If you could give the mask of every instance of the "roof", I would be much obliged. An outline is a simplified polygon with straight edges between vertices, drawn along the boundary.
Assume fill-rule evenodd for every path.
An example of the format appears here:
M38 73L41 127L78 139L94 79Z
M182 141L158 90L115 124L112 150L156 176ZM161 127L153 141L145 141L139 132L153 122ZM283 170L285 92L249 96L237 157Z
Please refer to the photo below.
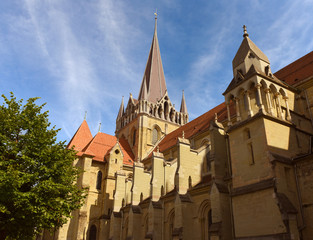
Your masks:
M313 75L313 66L312 68L313 60L313 51L286 66L275 73L274 74L275 76L290 85L293 85L298 83L308 78Z
M107 152L113 148L117 141L117 138L114 136L107 134L99 132L98 132L89 144L85 146L85 147L82 151L81 150L82 154L92 155L94 160L103 161L104 161L104 157L107 153Z
M260 59L268 63L270 63L268 58L267 57L252 41L247 35L243 40L232 62L233 68L235 68L243 62L249 51L250 50Z
M155 103L163 97L167 90L166 85L162 62L157 35L157 19L155 22L155 29L149 54L144 74L139 93L138 100L144 99Z
M210 124L211 121L214 120L215 114L216 112L218 115L218 119L220 120L225 118L226 111L226 107L225 103L221 103L221 104L188 123L179 128L165 136L163 140L159 143L159 151L162 152L167 149L176 144L177 142L178 137L182 137L182 133L184 130L184 137L188 139L197 133L204 131L204 130L209 128Z
M133 165L134 155L126 139L122 138L118 141L116 137L111 135L99 132L92 138L89 128L86 121L84 120L80 127L75 134L73 138L67 147L75 146L75 150L79 151L76 155L81 156L85 154L93 156L93 160L105 162L105 156L109 154L113 147L118 143L120 147L123 155L123 164L129 165Z
M72 148L73 146L76 151L81 151L92 139L93 138L86 120L84 120L72 138L67 146L67 148Z

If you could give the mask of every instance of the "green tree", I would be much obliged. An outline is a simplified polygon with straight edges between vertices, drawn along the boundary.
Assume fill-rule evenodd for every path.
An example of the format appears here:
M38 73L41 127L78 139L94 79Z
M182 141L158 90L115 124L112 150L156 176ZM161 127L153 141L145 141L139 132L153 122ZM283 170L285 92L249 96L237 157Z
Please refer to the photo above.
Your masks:
M34 103L39 98L30 98L24 106L23 100L16 100L12 92L10 100L3 95L4 102L0 109L0 235L0 239L33 239L33 237L44 229L56 229L60 227L65 223L73 210L80 208L85 197L85 191L77 188L75 183L80 172L77 168L73 167L73 162L75 158L75 154L74 150L66 148L65 142L58 142L56 137L59 130L54 127L50 127L50 123L48 119L48 111L43 111L44 104L39 106Z

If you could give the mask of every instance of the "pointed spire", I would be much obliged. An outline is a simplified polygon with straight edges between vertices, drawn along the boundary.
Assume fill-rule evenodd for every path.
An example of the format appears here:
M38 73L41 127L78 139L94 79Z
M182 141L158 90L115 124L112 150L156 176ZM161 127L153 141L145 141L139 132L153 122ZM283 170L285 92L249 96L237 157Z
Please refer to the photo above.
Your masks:
M122 100L118 114L117 119L121 118L123 116L124 112L124 96L122 96Z
M155 103L165 95L167 89L166 86L165 78L162 63L158 40L157 35L157 15L155 12L155 25L154 34L149 54L144 74L139 93L138 100L146 99L150 101ZM144 88L146 88L146 97L145 92Z
M181 113L187 114L187 108L185 100L184 91L183 89L182 94L182 98L180 110Z
M256 56L261 60L269 64L270 63L267 57L252 41L248 36L249 36L246 29L246 26L244 26L244 32L243 36L244 38L234 58L232 62L233 68L234 69L242 63L245 59L249 51L252 51L254 54Z

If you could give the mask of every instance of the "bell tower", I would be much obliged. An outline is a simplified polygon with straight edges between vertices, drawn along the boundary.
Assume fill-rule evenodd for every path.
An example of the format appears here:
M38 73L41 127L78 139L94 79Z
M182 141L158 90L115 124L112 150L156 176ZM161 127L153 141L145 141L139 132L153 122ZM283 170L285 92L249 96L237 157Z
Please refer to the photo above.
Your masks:
M123 99L120 107L116 121L116 135L119 139L123 137L127 139L131 147L137 161L140 161L150 154L158 142L167 134L188 122L188 116L184 93L182 97L182 104L180 112L176 110L174 104L172 104L168 95L159 46L157 34L157 15L155 12L155 29L149 54L138 97L138 99L133 98L131 93L125 111Z

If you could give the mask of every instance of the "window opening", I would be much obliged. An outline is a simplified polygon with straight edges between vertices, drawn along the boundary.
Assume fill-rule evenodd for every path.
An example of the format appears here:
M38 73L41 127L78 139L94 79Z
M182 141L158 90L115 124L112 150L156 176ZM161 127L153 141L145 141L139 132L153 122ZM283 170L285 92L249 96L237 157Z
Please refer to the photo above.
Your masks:
M97 190L101 190L102 178L102 172L100 171L98 171L97 177L97 181L96 188Z

